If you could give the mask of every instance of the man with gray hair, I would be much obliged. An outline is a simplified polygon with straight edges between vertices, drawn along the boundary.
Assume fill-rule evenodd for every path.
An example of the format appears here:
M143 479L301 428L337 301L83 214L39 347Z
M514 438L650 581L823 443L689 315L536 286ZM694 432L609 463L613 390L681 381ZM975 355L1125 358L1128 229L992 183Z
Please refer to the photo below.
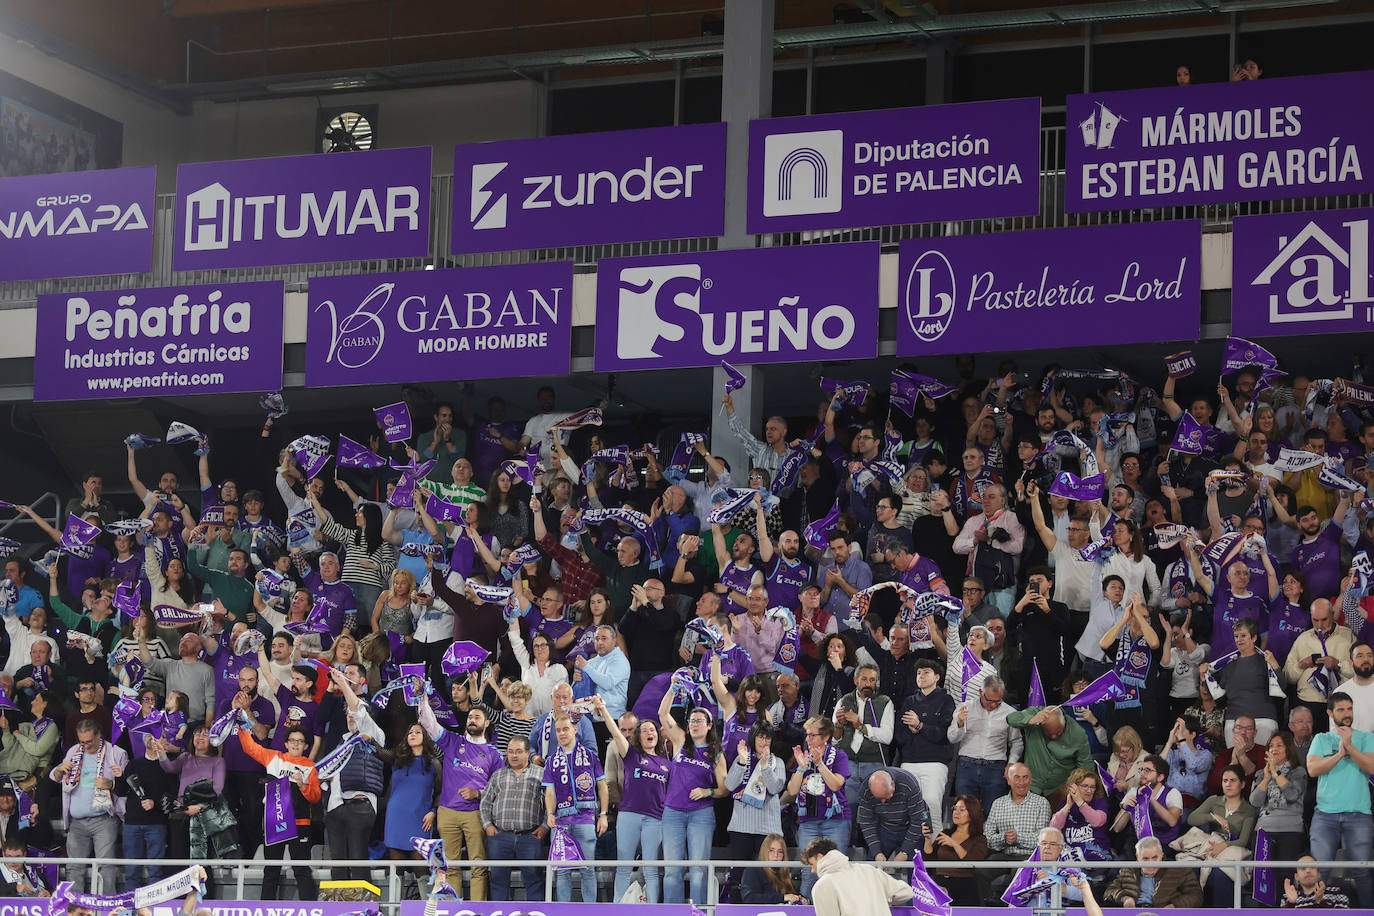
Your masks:
M855 673L855 690L841 697L834 711L833 721L836 727L836 746L845 752L850 762L851 774L846 783L846 794L849 799L857 799L861 793L863 781L874 772L886 766L891 758L890 746L894 733L896 712L890 698L878 692L879 671L876 665L864 664Z
M787 422L783 417L774 415L768 418L764 426L764 439L759 441L736 415L731 394L727 392L722 399L730 424L743 450L754 467L768 471L771 475L775 475L788 451L787 438Z
M864 784L855 809L855 817L865 846L874 861L909 861L924 842L923 828L930 825L930 812L916 778L903 770L885 767L874 772Z
M991 674L984 681L976 699L972 698L956 707L953 720L946 731L949 742L958 747L958 760L954 794L978 796L986 813L1004 792L1006 764L1021 760L1024 747L1023 733L1008 723L1008 717L1016 710L1004 701L1005 686L1000 677Z
M1185 909L1201 907L1203 903L1203 891L1193 869L1162 869L1156 866L1146 866L1141 868L1122 868L1104 893L1104 904L1127 908L1148 907L1152 909L1175 908ZM1159 839L1153 836L1140 838L1135 845L1135 858L1142 862L1160 862L1165 859L1163 847Z
M994 801L987 814L984 824L984 835L990 850L988 861L1025 861L1036 850L1040 831L1049 825L1051 814L1050 803L1042 796L1031 791L1032 774L1025 763L1012 763L1006 767L1006 780L1010 791ZM991 899L994 874L991 870L981 870L975 874L984 899ZM1011 879L1004 874L1002 884Z

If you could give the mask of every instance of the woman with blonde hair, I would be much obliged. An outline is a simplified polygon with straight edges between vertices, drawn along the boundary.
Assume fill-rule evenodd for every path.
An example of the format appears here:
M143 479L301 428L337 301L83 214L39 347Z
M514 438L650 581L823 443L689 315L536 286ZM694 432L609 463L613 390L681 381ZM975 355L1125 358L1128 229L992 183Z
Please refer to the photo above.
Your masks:
M1142 738L1133 726L1125 725L1117 729L1112 738L1112 752L1106 768L1114 781L1114 790L1122 794L1140 784L1140 769L1145 757Z
M386 633L391 643L393 659L404 660L404 649L398 650L398 642L407 645L412 642L415 622L434 601L433 596L418 593L415 576L410 570L399 568L391 573L391 588L383 592L376 602L371 621L372 631Z
M741 891L743 904L786 905L803 905L807 902L799 893L791 870L776 865L770 867L745 869ZM774 833L764 836L759 850L758 861L781 863L787 861L787 849L785 841L781 835Z

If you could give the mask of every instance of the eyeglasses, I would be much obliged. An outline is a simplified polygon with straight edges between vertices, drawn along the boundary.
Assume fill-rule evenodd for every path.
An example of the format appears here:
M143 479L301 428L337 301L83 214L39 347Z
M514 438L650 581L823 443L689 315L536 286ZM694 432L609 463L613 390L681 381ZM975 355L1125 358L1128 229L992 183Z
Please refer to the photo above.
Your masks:
M1123 462L1121 466L1123 470L1124 469L1138 469L1141 465L1137 462Z
M823 737L822 733L818 732L806 732L804 736L809 738L813 737Z
M965 586L961 591L966 594L971 593L981 593L985 591L985 589L974 587Z

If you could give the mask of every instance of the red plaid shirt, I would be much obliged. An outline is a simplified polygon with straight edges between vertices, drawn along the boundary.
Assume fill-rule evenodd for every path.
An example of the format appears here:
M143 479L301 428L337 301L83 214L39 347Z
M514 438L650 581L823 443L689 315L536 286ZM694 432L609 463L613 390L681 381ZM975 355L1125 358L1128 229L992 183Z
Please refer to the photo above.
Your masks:
M571 605L586 600L593 590L604 585L604 575L589 561L583 559L580 551L567 548L557 541L552 534L547 532L538 542L553 558L558 564L562 572L561 587L565 603Z

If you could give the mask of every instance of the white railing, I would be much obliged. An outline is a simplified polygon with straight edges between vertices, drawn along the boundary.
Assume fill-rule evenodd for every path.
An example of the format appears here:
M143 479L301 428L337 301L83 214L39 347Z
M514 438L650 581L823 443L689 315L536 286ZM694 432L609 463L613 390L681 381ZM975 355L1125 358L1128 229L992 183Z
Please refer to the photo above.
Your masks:
M78 889L98 893L113 893L116 889L102 887L100 867L122 868L129 865L171 870L199 864L214 869L217 899L253 900L249 892L260 886L260 871L266 866L281 866L283 887L288 883L292 868L310 866L320 880L329 880L328 873L333 868L365 869L375 878L378 871L386 873L382 881L372 881L382 892L380 903L394 916L403 898L402 872L425 868L423 861L387 859L368 861L338 860L283 860L243 859L203 861L182 859L54 858L29 859L28 863L38 867L57 865L66 867L65 879L73 881ZM1245 893L1244 871L1262 866L1281 871L1305 867L1357 870L1374 869L1374 861L1303 862L1284 860L1264 862L1219 860L1142 862L1130 860L1101 862L1068 862L1062 864L1085 871L1091 879L1096 872L1145 867L1172 869L1218 869L1231 875L1234 909L1241 909ZM721 873L738 868L784 867L794 870L807 868L803 863L724 860L595 860L585 864L607 873L618 866L708 868L708 900L695 904L710 914L719 898ZM584 866L525 860L450 860L451 867L465 870L475 866L544 869L544 901L553 901L555 872ZM957 868L1013 873L1018 868L1040 864L997 861L959 861ZM896 872L909 873L912 863L888 861L881 867ZM1063 910L1059 886L1053 888L1051 910ZM957 867L947 862L931 863L931 867ZM225 869L233 873L227 882L222 876ZM574 886L581 887L574 875Z

